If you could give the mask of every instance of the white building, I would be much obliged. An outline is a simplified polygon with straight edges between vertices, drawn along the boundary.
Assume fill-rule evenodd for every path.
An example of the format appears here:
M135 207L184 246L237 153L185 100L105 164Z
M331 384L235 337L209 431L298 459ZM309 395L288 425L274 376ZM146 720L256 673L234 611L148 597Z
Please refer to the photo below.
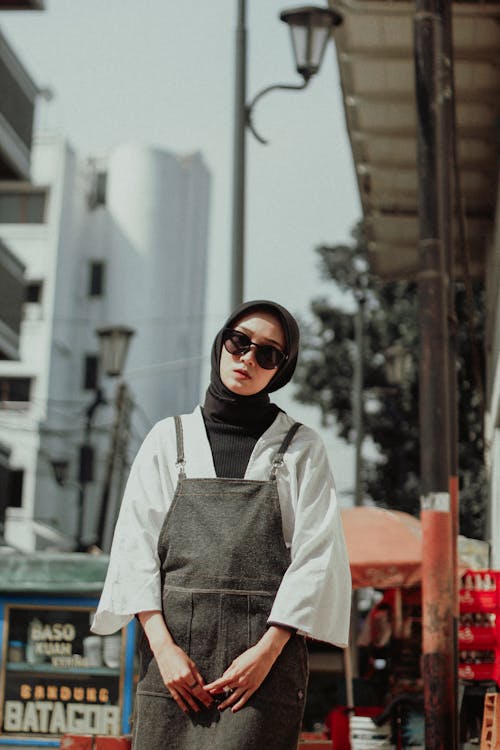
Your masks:
M20 361L0 361L0 447L10 469L5 530L6 541L24 550L74 547L79 505L79 447L84 438L85 412L94 397L98 381L112 405L116 385L97 375L98 342L94 332L99 325L113 322L135 328L124 375L135 403L127 455L133 455L152 423L163 416L189 410L199 399L205 288L210 178L200 154L181 158L157 149L126 145L118 147L105 159L80 162L63 138L38 137L32 151L32 183L12 183L8 193L0 191L0 237L26 266L28 294L20 340ZM96 450L95 480L85 486L84 541L93 541L113 412L111 406L100 406L96 411L90 438ZM69 462L65 487L56 484L51 462L62 459Z

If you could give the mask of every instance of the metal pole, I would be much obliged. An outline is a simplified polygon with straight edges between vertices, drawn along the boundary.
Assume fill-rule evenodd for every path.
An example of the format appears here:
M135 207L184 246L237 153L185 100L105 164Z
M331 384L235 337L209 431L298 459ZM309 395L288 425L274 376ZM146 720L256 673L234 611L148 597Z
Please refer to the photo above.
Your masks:
M108 519L103 540L103 548L106 552L111 546L114 528L116 524L120 509L126 481L126 472L128 468L127 454L130 435L131 417L132 409L134 404L127 391L123 406L121 423L119 431L119 439L117 449L118 467L115 490L113 494L112 502L108 502Z
M354 368L352 397L353 425L355 432L355 481L354 502L355 506L363 505L362 460L362 448L364 436L363 416L364 412L363 388L364 382L364 318L365 298L362 292L358 290L356 297L358 307L354 319L356 355ZM350 645L346 658L349 662L349 671L346 675L348 706L353 708L355 699L353 685L353 677L359 677L359 651L356 643L358 627L358 592L353 589L351 601L351 614L349 640Z
M246 117L246 0L238 0L238 18L236 32L234 122L233 183L231 280L231 309L235 309L243 301L244 287L245 213L245 184L246 162L246 145L245 141Z
M86 487L86 483L78 483L78 500L77 519L76 542L76 551L84 551L82 538L83 536L83 526L85 502Z
M119 441L120 430L125 406L127 399L127 384L123 382L118 385L115 406L115 418L112 430L110 448L107 459L106 468L100 507L97 531L96 545L101 549L103 549L111 488Z
M452 547L451 551L453 586L453 657L455 720L455 746L459 736L458 663L459 591L457 539L459 532L458 427L457 363L458 344L455 293L455 244L453 216L455 188L454 183L454 156L456 145L454 82L454 72L451 0L441 0L442 43L440 72L441 82L442 110L439 153L442 161L441 176L441 222L444 245L446 270L448 277L448 382L450 444L449 449L449 483Z
M362 447L364 435L363 420L363 392L364 370L364 312L365 298L360 294L357 298L358 307L355 317L355 332L356 354L354 373L353 402L353 423L356 437L355 448L355 489L354 502L356 506L362 505L363 501L362 470Z
M445 242L449 242L448 209L443 203L450 199L446 188L449 163L446 157L446 98L443 86L443 6L436 0L416 0L415 31L415 56L418 133L419 217L420 225L418 287L419 291L420 363L419 399L421 462L421 516L423 540L422 585L423 665L425 713L425 750L455 750L457 746L456 717L454 639L454 593L453 550L454 544L449 486L450 464L449 332L448 328L449 280Z
M85 551L87 546L83 544L85 501L87 484L93 481L94 475L94 453L91 441L91 434L94 415L97 408L102 404L106 403L101 390L98 386L95 391L94 399L87 408L84 436L84 441L80 447L79 460L78 491L78 499L76 533L76 551Z

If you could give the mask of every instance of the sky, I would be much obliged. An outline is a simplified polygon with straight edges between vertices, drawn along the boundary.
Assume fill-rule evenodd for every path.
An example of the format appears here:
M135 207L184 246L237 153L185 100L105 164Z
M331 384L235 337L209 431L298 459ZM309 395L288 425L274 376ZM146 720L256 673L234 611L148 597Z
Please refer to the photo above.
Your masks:
M177 0L45 0L45 11L0 13L1 29L38 86L52 89L53 100L39 103L35 126L64 134L81 158L104 154L120 143L133 142L156 146L178 154L200 151L212 175L205 359L207 373L211 339L229 311L234 72L234 56L237 0ZM346 127L333 43L329 44L320 74L301 92L273 92L261 99L254 112L254 124L270 144L263 146L247 134L247 173L245 299L266 298L277 301L305 319L313 297L333 295L332 286L320 280L315 246L346 241L361 212ZM280 11L291 6L275 0L247 0L248 54L248 100L269 84L302 82L294 68L288 27L278 19ZM353 484L352 449L339 443L332 428L321 432L327 446L340 493L347 493ZM316 409L302 407L291 400L292 386L275 397L281 407L316 428L320 418Z

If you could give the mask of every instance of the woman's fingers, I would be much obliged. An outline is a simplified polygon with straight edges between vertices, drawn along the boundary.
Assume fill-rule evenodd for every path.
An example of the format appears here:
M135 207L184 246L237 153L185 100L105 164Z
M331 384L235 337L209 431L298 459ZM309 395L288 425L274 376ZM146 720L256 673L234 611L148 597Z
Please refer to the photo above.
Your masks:
M206 707L210 707L213 703L213 697L207 692L203 686L196 684L195 686L190 688L190 693L200 702Z
M187 703L190 709L195 712L199 712L200 708L199 704L196 700L192 691L190 691L183 687L177 690L182 696L184 702Z
M192 669L193 681L197 681L200 685L205 686L205 681L203 677L194 664L193 665Z
M231 707L234 713L244 706L255 690L252 690L241 687L232 690L226 699L218 705L220 711Z
M170 693L172 697L181 710L186 713L189 711L188 707L183 700L179 693L173 688L169 688Z
M234 674L224 673L221 677L206 685L205 684L205 689L211 693L218 693L222 692L225 688L229 688L231 683L235 678Z
M236 712L244 706L252 694L247 691L245 691L242 695L239 701L233 706L232 711Z
M174 643L163 649L156 658L165 685L180 708L186 712L190 710L198 712L202 705L208 707L213 703L213 698L206 690L204 686L205 682L196 665L184 651Z

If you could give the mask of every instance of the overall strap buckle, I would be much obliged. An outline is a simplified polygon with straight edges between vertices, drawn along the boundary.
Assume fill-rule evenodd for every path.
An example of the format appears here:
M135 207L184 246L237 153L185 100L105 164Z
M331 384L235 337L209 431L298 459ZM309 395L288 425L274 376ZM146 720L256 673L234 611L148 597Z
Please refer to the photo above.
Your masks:
M178 471L178 477L182 479L186 478L185 468L186 464L184 452L184 446L182 422L180 416L175 416L174 420L176 435L177 459L175 465Z
M277 470L284 464L284 456L297 431L302 424L298 422L295 422L286 434L284 439L272 462L272 466L270 474L270 479L272 480L276 479Z

